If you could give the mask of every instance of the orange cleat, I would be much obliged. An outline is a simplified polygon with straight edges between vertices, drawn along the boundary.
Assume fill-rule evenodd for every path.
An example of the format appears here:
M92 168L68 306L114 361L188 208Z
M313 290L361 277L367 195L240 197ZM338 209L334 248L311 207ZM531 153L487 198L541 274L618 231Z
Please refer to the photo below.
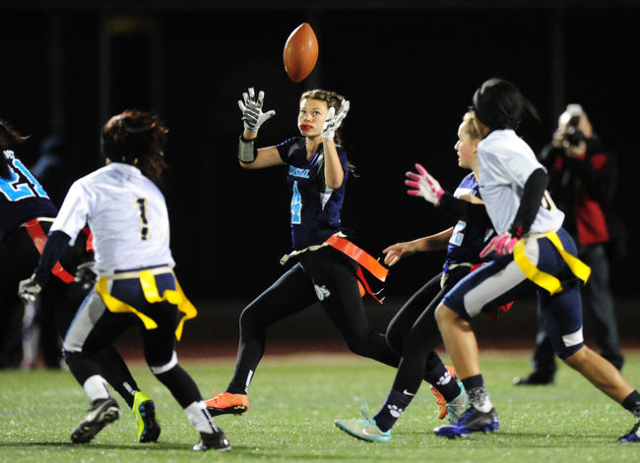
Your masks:
M448 414L447 405L446 401L442 395L437 389L432 386L431 391L435 397L437 402L438 410L438 419L443 420ZM446 368L450 374L454 381L456 377L456 372L454 366L446 366Z
M214 390L214 397L205 401L205 403L211 416L215 416L225 414L231 414L238 415L246 412L249 407L249 403L247 395L239 394L234 394L227 392L219 393Z

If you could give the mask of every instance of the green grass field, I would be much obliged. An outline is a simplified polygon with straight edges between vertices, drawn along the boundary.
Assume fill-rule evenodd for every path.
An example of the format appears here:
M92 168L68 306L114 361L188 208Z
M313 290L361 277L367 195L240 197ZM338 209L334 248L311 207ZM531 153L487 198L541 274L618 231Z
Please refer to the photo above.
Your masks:
M482 354L483 373L502 422L500 432L451 440L435 437L431 429L438 425L433 398L426 385L394 428L391 444L372 444L359 441L339 431L332 422L335 418L358 418L362 400L367 401L373 413L381 405L393 380L393 369L350 355L327 355L313 354L265 358L252 385L250 410L242 417L222 416L215 420L225 431L233 446L231 453L196 453L189 450L198 438L179 406L142 363L133 363L133 371L141 387L155 399L162 431L159 444L136 444L134 420L123 401L118 398L123 412L119 421L105 428L89 445L71 445L69 438L71 430L82 418L88 405L84 392L66 371L0 371L0 462L74 461L79 462L125 461L148 462L198 461L215 459L219 461L344 462L417 462L440 461L471 462L640 461L640 445L617 443L616 439L635 423L631 415L594 388L575 372L562 364L555 387L516 387L512 385L513 376L529 372L528 352L510 353L495 351ZM233 359L214 361L183 361L183 365L193 376L206 397L213 388L224 389L233 369ZM635 385L640 385L640 352L628 353L624 374Z

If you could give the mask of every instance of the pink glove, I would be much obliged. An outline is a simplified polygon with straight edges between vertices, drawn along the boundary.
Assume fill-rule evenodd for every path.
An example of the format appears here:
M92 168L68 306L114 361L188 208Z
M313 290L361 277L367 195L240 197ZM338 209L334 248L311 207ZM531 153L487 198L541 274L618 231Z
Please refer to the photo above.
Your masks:
M406 175L410 180L406 180L405 184L411 188L406 192L410 195L415 196L420 196L436 206L439 206L440 199L444 192L437 180L431 176L423 166L419 164L414 164L419 174L411 172L407 172Z
M484 249L480 252L479 257L483 258L492 252L494 252L498 255L504 255L512 253L515 245L519 239L511 236L507 231L503 233L494 237Z

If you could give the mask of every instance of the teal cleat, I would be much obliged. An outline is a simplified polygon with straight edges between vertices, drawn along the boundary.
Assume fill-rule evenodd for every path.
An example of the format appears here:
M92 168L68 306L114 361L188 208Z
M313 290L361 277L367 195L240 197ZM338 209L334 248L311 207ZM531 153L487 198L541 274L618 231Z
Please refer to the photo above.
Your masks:
M460 381L458 384L461 389L460 394L454 399L446 404L446 408L448 413L449 418L449 422L452 424L462 417L462 416L469 406L469 398L463 385Z
M140 443L157 442L161 431L161 429L157 421L155 413L155 406L153 400L143 392L137 391L134 397L134 403L132 409L132 413L135 417L137 429L137 438Z
M391 439L391 430L383 431L379 429L374 419L370 417L366 405L364 405L362 412L364 420L335 420L335 425L341 430L354 437L367 442L389 442Z

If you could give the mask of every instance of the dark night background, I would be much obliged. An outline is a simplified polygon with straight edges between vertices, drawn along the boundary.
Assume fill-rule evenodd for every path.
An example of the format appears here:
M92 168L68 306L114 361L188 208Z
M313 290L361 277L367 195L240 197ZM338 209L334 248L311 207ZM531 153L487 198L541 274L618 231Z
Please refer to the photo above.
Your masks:
M234 340L238 311L283 271L277 260L290 249L289 205L282 168L252 172L240 170L236 158L237 139L242 128L237 101L249 85L266 92L265 109L274 109L278 114L261 128L258 146L273 145L296 133L297 102L302 91L317 87L335 90L351 100L351 110L342 131L351 161L358 166L361 178L349 180L343 221L355 231L355 242L377 257L387 245L448 229L450 222L424 201L406 196L403 174L419 160L448 189L454 188L464 173L457 165L454 147L458 124L477 86L494 75L515 82L538 109L543 121L526 120L519 132L536 152L549 140L566 103L581 103L591 118L595 131L619 154L621 170L618 198L631 237L627 256L612 262L614 294L619 305L621 333L626 340L637 320L637 262L640 257L635 232L636 212L631 206L640 202L635 180L640 162L637 143L640 121L637 82L640 4L632 1L358 1L354 0L314 2L259 1L4 1L0 0L2 57L0 115L32 137L20 154L27 164L35 160L41 139L53 132L63 136L79 177L101 165L97 133L108 117L129 107L158 111L171 129L165 191L172 223L172 247L182 285L214 329L207 336ZM393 269L385 289L390 302L382 309L372 306L371 313L389 315L428 278L440 270L443 254L416 256ZM320 53L314 73L300 84L293 84L283 72L282 48L290 32L304 21L310 23L319 39ZM315 307L308 315L297 316L280 330L304 325L337 336ZM508 325L534 329L533 310L527 310Z

